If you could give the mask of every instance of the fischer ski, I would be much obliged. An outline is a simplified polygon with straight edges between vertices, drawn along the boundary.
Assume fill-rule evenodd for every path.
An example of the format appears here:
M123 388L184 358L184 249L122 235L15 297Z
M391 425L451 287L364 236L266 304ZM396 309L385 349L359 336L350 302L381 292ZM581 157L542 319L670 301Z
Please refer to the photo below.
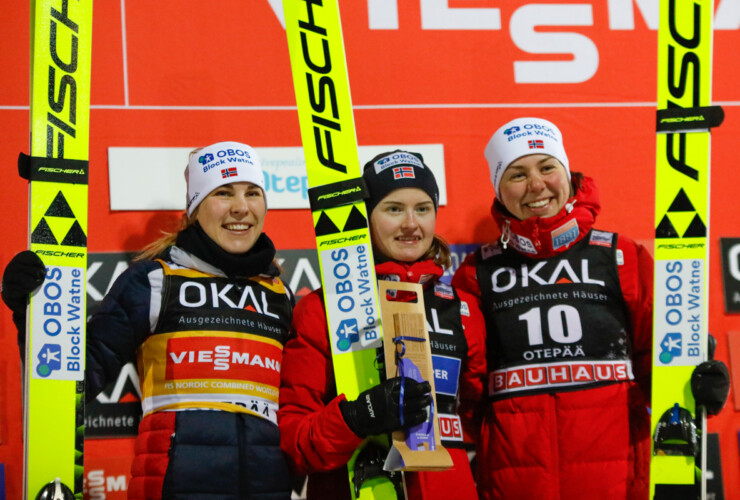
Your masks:
M365 189L361 175L338 5L338 0L284 0L285 23L309 186L309 195L315 230L337 390L351 400L364 390L380 383L380 372L375 362L377 349L382 347L382 333L380 325L376 282L365 201ZM402 499L402 473L383 471L382 463L389 446L388 438L376 437L360 446L348 464L349 481L352 497L362 499Z
M46 266L46 276L43 286L31 296L27 317L23 383L24 403L24 498L82 499L83 485L84 408L83 403L85 356L87 235L87 203L92 0L31 0L31 37L30 156L20 153L18 166L20 175L29 181L29 248L40 256Z
M651 416L652 448L650 471L650 499L693 499L706 497L706 448L703 444L706 414L696 409L689 384L694 367L707 359L708 339L708 300L710 152L711 140L709 129L720 124L723 117L722 109L711 104L712 21L714 13L712 0L661 0L658 35L658 78L656 158L654 327Z

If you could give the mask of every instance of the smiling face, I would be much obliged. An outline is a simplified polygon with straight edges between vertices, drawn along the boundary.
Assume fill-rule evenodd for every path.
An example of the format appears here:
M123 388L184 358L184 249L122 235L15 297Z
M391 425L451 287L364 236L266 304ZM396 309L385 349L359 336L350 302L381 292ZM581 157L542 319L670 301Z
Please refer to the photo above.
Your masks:
M197 208L196 218L207 235L224 250L233 254L240 254L250 250L262 232L266 211L266 205L263 191L257 186L248 182L238 182L221 186L210 192Z
M404 262L413 262L421 258L430 247L433 241L436 218L436 213L432 199L423 190L416 188L401 188L391 192L376 205L370 217L370 227L372 243L375 251L392 260Z
M548 155L538 154L519 157L509 165L503 174L499 186L500 200L507 209L516 217L521 220L533 217L552 217L560 211L571 195L571 184L564 166L558 160Z

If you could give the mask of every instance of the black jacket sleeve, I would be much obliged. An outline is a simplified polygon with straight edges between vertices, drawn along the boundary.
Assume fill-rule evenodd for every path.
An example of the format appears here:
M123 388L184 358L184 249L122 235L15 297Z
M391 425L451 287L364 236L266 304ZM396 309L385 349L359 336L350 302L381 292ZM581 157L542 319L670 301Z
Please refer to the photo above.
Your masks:
M152 292L148 273L162 267L152 260L134 264L118 277L102 301L101 309L88 320L87 326L85 388L87 401L91 400L111 382L116 379L123 365L134 359L137 350L150 333L150 307Z

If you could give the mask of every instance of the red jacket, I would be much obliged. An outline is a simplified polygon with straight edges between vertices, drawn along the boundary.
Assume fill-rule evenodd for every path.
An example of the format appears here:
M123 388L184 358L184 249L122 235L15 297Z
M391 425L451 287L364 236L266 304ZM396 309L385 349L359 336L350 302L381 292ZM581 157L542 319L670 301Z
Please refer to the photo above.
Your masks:
M294 311L293 336L285 345L281 374L280 405L278 416L282 446L296 473L309 474L307 499L350 499L350 492L346 464L362 440L347 427L338 405L346 397L336 392L322 293L316 290L299 301ZM460 402L459 412L465 432L476 436L481 416L474 411L480 406L485 374L484 325L481 313L474 307L475 298L460 292L460 300L468 303L469 316L461 315L468 355L462 365L458 394ZM406 485L410 499L473 499L477 498L466 452L463 448L449 449L455 465L446 472L405 473ZM377 275L395 274L405 281L422 282L425 287L433 286L442 274L442 268L428 261L407 265L388 261L375 267Z
M520 221L513 217L497 201L492 210L509 250L501 242L469 256L453 277L453 285L482 298L478 272L485 255L506 255L513 269L544 269L548 263L563 261L580 241L590 245L616 246L617 273L613 273L614 295L623 297L622 304L605 304L613 311L624 310L634 379L605 385L510 394L490 399L484 418L478 449L476 477L481 498L530 499L640 499L648 497L649 451L649 402L652 330L653 259L644 248L627 238L603 232L592 233L593 224L600 208L595 183L585 177L575 196L559 214L548 219L534 218ZM492 345L494 334L489 331L487 346L489 372L501 367L501 360L510 361L520 354L510 352L512 340ZM509 303L479 304L489 319L500 313ZM581 244L586 256L600 251ZM546 357L538 360L540 368L554 362ZM560 282L553 279L547 290L557 290ZM564 227L573 230L563 246ZM520 311L547 303L527 303ZM526 299L537 302L540 296L532 292ZM598 345L598 332L590 332L592 341ZM599 306L575 306L583 308L589 307L598 314Z

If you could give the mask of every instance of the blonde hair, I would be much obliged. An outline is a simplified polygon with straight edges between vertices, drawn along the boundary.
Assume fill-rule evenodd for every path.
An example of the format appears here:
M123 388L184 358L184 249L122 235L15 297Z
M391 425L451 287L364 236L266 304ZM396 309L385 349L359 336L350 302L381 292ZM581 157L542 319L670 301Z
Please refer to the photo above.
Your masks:
M186 212L182 212L180 226L177 230L169 232L164 230L160 231L161 235L160 237L147 245L134 257L133 261L136 262L147 260L152 260L160 256L168 248L174 245L180 233L196 222L197 208L192 217L188 218Z
M177 230L170 232L162 230L159 238L147 245L134 257L133 261L135 262L154 259L161 255L167 248L174 245L179 233L195 223L198 211L197 206L189 219L186 211L181 214L180 226ZM188 159L188 163L197 153L203 149L203 147L198 147L189 152ZM187 171L188 167L186 163L185 173L186 181L188 180Z

